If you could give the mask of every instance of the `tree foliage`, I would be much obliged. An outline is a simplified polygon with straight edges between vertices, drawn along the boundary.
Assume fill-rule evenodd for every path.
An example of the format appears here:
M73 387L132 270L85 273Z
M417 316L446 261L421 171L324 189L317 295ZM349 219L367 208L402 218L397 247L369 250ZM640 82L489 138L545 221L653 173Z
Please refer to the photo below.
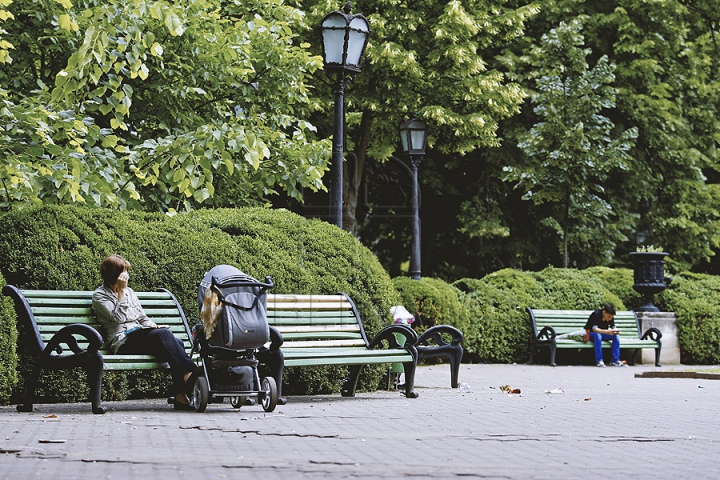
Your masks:
M537 90L532 97L534 112L540 121L534 124L527 134L521 135L519 146L529 159L525 164L506 166L506 179L515 183L515 187L521 189L524 199L531 200L538 205L549 203L559 207L551 209L551 215L539 221L562 234L563 266L567 268L569 260L568 244L572 242L577 249L591 243L599 243L609 237L606 248L615 246L613 241L621 238L612 222L615 215L604 188L613 170L627 170L630 159L628 153L637 134L635 128L615 133L615 126L605 113L615 107L615 96L613 66L604 54L591 69L585 58L592 52L583 46L582 25L578 19L561 24L542 37L541 44L531 50L530 57Z
M501 71L490 67L483 51L494 42L511 40L521 34L524 22L538 10L531 5L509 9L503 0L436 1L424 0L410 3L391 0L353 2L353 12L363 14L369 21L371 32L361 73L354 75L345 95L347 106L347 150L354 154L345 171L345 227L355 232L358 214L358 197L367 159L385 163L396 152L399 142L397 127L401 121L415 114L428 124L428 148L433 151L463 155L482 147L497 145L498 122L516 113L524 95L518 85L508 80ZM325 107L317 123L326 127L322 130L329 136L334 82L325 81L325 72L317 71L316 78L319 98L323 99ZM300 3L308 13L308 22L317 26L324 15L342 6L337 1L319 0L306 0ZM307 32L306 41L319 50L319 34Z
M300 115L311 104L306 80L321 62L297 42L297 31L304 28L304 14L278 0L252 2L196 0L170 1L80 0L71 5L70 0L16 1L12 6L16 19L6 21L7 41L22 46L0 76L3 106L0 110L3 164L1 174L5 208L28 203L78 203L164 211L203 205L257 204L278 188L297 198L300 186L319 189L327 158L325 142L315 140L314 127Z
M383 162L396 153L398 123L415 111L429 126L429 149L420 168L423 273L451 279L474 276L509 266L536 269L553 266L627 265L636 230L647 232L650 242L665 248L678 269L720 271L713 257L720 245L720 172L718 158L720 91L720 8L714 0L608 0L495 0L394 2L356 0L352 9L367 16L372 31L361 73L353 76L346 90L346 145L349 152L345 177L345 221L397 276L410 251L410 227L363 207L361 187L367 160ZM293 200L276 206L292 205L310 191L321 191L329 159L334 82L321 68L319 24L322 17L343 5L331 0L132 0L0 0L0 200L0 209L42 203L77 203L158 211L270 203L277 192ZM563 36L568 56L541 40L580 23L583 31Z
M575 205L593 207L575 210L576 222L570 230L568 265L582 268L593 265L631 265L626 253L635 250L635 231L646 231L649 244L662 245L670 254L671 268L720 272L715 257L720 237L718 151L719 64L720 16L716 2L668 0L648 2L637 0L594 2L571 0L540 0L540 12L526 21L522 36L488 46L482 51L490 69L501 71L508 80L519 83L530 95L517 114L500 122L497 133L499 147L477 149L465 156L429 154L420 169L423 231L423 273L451 279L481 274L506 267L533 269L563 265L562 212L557 202L524 202L523 197L534 183L524 179L526 188L513 189L522 173L530 173L539 157L523 149L531 131L551 127L547 119L536 112L532 94L547 94L539 89L540 69L547 71L560 60L549 53L538 59L533 50L543 37L563 24L582 23L582 43L576 46L585 53L589 74L606 60L615 79L603 84L613 95L615 107L603 108L599 114L614 126L605 138L618 140L623 132L636 132L636 138L621 163L583 157L588 176L579 175L579 185L592 185ZM390 236L377 241L388 251L382 255L409 257L409 232L394 242L395 251L390 251ZM553 182L573 176L572 169L560 168L545 179ZM527 3L520 1L506 4L510 9ZM568 133L568 140L582 140ZM536 199L540 189L531 190Z

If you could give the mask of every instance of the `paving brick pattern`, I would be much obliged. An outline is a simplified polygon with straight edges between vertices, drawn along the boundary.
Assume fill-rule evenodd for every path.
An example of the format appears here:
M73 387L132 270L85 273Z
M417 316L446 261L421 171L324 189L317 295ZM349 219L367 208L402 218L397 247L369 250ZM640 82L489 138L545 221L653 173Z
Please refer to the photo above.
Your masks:
M605 368L568 366L488 365L461 365L460 381L470 384L469 394L450 388L448 365L419 366L416 382L419 399L407 399L395 390L359 394L354 398L326 395L290 397L288 404L266 414L259 405L235 410L228 404L211 404L206 413L176 412L161 399L105 403L109 410L106 415L92 415L88 404L37 405L34 413L17 413L13 405L0 408L0 479L161 479L187 475L199 479L245 478L372 479L478 478L487 479L712 479L719 478L720 424L716 409L720 403L720 380L690 378L635 378L636 373L655 370L670 371L670 367ZM520 394L505 394L500 387L505 385L522 390ZM544 393L559 388L565 393Z

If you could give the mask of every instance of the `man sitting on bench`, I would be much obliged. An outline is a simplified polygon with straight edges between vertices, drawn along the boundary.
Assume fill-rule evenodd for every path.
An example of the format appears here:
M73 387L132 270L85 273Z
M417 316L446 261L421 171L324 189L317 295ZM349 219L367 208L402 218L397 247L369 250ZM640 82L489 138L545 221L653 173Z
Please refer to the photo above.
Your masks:
M602 346L602 341L610 341L612 354L612 366L628 366L620 360L620 330L615 328L614 321L614 317L616 313L616 309L613 304L608 303L601 309L595 310L590 316L584 328L589 332L589 339L593 342L594 346L596 363L598 367L607 367L603 361Z

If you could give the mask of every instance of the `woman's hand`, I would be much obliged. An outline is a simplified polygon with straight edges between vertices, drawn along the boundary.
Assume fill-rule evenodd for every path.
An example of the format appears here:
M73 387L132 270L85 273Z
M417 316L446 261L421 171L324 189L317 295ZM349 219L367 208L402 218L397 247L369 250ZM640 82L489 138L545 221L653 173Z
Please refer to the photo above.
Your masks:
M117 280L116 283L118 289L121 290L125 288L127 286L129 278L129 274L126 270L119 275Z
M129 279L129 275L127 271L123 271L118 277L115 283L115 289L118 296L118 302L122 301L124 297L124 291L127 285Z

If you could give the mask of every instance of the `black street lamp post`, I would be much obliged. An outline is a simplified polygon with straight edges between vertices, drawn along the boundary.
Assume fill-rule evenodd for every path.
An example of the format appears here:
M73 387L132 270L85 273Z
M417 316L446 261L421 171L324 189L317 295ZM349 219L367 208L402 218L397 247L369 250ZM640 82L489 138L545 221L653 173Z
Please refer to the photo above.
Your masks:
M425 154L427 135L427 130L425 124L417 118L403 121L400 125L400 136L403 153L409 156L413 172L412 195L413 222L412 229L412 247L410 267L410 274L412 279L417 280L421 280L420 239L419 195L418 168Z
M332 162L332 172L333 176L330 188L330 216L332 222L342 229L343 223L343 162L344 140L344 100L345 78L346 72L356 73L360 72L363 53L367 44L370 32L367 20L360 14L351 14L351 1L345 3L344 12L335 11L325 16L321 23L323 42L322 51L325 69L337 72L334 105L334 120Z

